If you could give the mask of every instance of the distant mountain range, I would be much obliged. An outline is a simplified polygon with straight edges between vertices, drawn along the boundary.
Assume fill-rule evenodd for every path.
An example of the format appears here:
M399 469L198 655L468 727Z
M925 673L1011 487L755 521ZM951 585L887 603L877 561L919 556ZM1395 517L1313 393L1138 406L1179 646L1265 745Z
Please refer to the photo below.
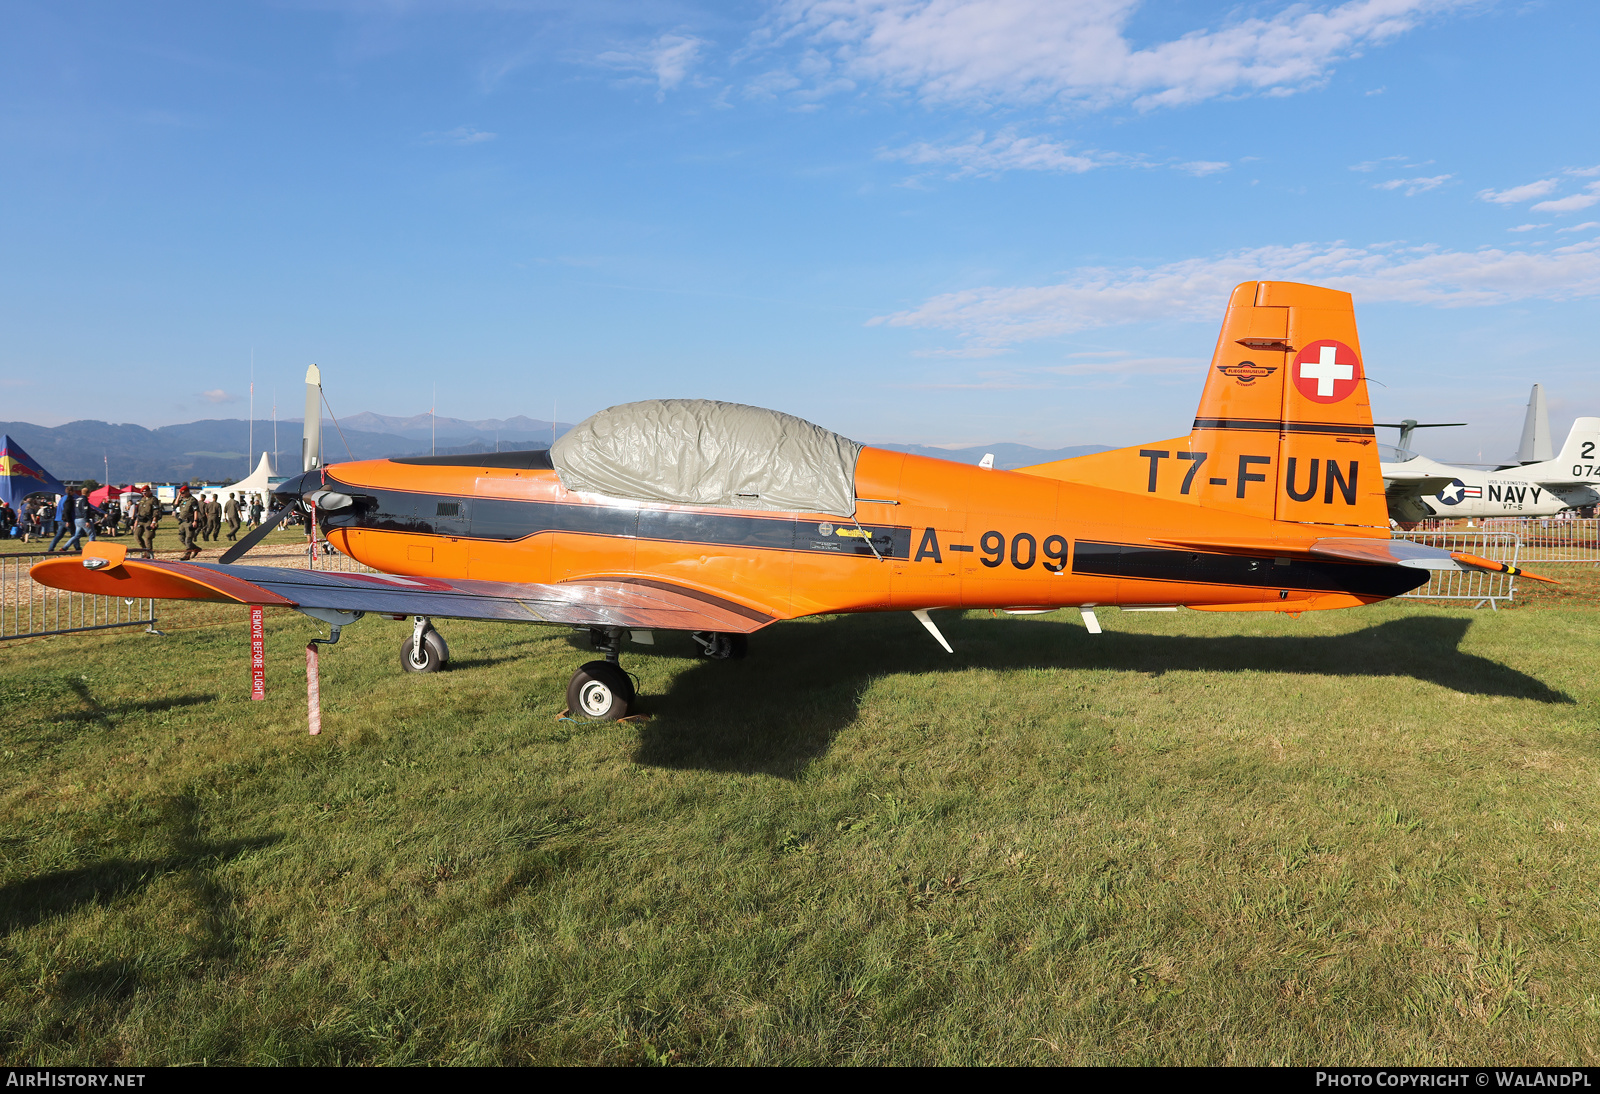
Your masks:
M250 423L242 419L206 420L151 429L135 425L85 420L49 428L23 422L0 422L0 433L7 433L50 472L63 479L106 478L108 466L111 481L185 481L232 482L244 477L264 452L273 452L273 421L255 421L253 455L249 453ZM328 462L424 454L433 450L433 424L427 415L404 420L367 413L339 421L323 420L323 451ZM442 454L549 445L551 434L550 422L524 418L476 423L440 417L437 422L437 451ZM277 466L285 470L300 467L301 421L277 421ZM571 426L557 423L557 431L563 432Z
M195 479L218 483L237 481L251 471L262 452L273 452L273 421L255 422L253 458L249 452L250 424L246 420L214 419L150 429L135 425L85 420L49 428L22 422L0 422L0 433L8 434L55 476L64 480L105 479L118 483L137 481L180 482ZM522 416L476 421L421 415L405 418L362 412L338 421L323 421L323 450L327 462L429 454L459 454L546 447L551 443L552 423ZM1105 446L1081 446L1052 450L1004 443L953 450L911 445L883 445L879 447L976 465L987 451L995 453L995 468L1011 469L1105 450ZM300 467L301 421L277 421L277 466L284 472ZM558 436L571 426L557 422L554 427Z
M914 445L880 444L873 447L977 465L986 453L994 453L993 467L1002 470L1011 470L1111 450L1107 445L1087 445L1048 450L1043 450L1024 445L1011 443L999 443L959 449L946 449Z

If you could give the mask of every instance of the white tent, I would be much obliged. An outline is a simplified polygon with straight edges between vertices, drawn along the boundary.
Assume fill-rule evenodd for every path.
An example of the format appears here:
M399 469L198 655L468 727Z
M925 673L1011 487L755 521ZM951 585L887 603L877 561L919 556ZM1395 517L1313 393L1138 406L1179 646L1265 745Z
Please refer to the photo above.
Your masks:
M206 488L205 493L216 493L225 500L227 493L238 493L247 497L253 494L261 494L265 503L271 505L270 494L273 487L286 481L286 477L277 475L269 455L264 451L258 464L252 473L244 479L224 487Z

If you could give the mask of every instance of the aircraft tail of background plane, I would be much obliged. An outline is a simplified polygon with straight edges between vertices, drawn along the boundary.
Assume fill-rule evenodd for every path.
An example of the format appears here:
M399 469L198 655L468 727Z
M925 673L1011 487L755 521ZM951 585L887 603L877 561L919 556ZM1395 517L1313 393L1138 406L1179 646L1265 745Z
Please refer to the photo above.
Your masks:
M1191 432L1186 436L1019 470L1025 473L1140 493L1263 518L1307 524L1388 528L1388 514L1352 300L1348 293L1304 284L1265 281L1242 283L1233 291Z
M1552 462L1558 471L1578 480L1599 478L1594 469L1600 466L1600 417L1580 417L1575 420L1558 456ZM1586 468L1582 473L1573 472L1575 467Z
M1541 384L1532 385L1516 461L1522 465L1545 462L1552 459L1551 440L1547 404Z

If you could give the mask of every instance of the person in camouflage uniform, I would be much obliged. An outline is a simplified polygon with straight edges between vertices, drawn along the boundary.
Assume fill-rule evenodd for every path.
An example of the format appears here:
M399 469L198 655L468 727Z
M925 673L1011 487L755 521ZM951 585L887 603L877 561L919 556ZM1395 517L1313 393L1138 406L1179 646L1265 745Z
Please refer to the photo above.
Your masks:
M235 541L241 525L240 503L235 493L231 492L223 510L224 516L229 527L228 541Z
M200 530L201 504L191 495L189 485L184 485L179 488L176 512L180 542L184 548L184 553L181 557L181 561L192 559L202 552L197 542L197 535Z
M154 559L153 549L155 533L162 515L161 506L151 487L146 486L132 509L132 521L139 548L143 550L145 558Z
M223 511L216 494L211 494L205 504L205 539L215 543L220 536Z

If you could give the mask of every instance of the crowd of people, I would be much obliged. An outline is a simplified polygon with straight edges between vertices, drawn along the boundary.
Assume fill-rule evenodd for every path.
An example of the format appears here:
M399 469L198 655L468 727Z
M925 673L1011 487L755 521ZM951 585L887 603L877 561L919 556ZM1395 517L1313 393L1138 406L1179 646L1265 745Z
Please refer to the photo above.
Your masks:
M99 536L133 535L145 558L153 558L155 531L169 515L150 486L92 504L86 491L71 486L65 495L32 495L15 508L0 500L0 538L19 538L25 543L51 537L47 553L80 551L83 540L95 541ZM226 528L226 540L235 541L242 527L258 528L267 510L262 494L229 493L225 502L218 493L196 492L186 485L180 487L170 516L176 520L185 560L199 556L203 544L219 542Z

